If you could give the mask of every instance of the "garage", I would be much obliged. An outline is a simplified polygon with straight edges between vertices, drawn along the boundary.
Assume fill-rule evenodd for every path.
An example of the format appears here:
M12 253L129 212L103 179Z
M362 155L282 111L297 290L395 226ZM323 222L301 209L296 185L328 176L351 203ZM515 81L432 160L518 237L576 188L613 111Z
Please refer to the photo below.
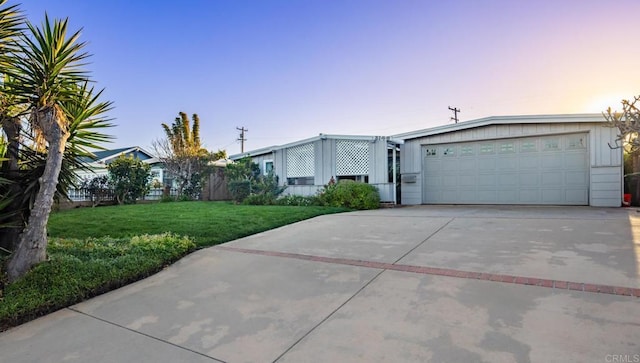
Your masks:
M424 180L423 203L432 204L515 204L588 205L589 175L587 133L564 135L552 135L541 137L515 138L423 146L423 160Z
M400 149L400 182L401 202L405 205L432 204L463 204L584 205L604 207L620 207L622 203L623 158L622 149L616 147L617 129L610 127L601 114L566 114L557 115L495 116L434 127L390 136L402 142Z

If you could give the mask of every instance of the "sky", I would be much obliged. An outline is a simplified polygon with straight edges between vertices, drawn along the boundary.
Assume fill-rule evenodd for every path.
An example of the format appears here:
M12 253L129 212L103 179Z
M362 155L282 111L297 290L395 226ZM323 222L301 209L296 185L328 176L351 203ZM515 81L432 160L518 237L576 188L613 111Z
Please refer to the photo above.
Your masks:
M107 148L138 146L151 150L152 141L165 137L160 123L171 124L180 111L200 116L202 145L212 152L222 148L230 154L240 153L239 126L247 129L245 151L292 142L320 134L371 135L385 136L453 123L451 107L458 108L460 122L491 116L603 112L608 106L619 110L621 100L640 95L639 0L217 0L149 1L23 0L21 6L31 23L40 24L46 11L51 18L69 18L70 31L82 29L81 40L88 42L86 50L93 55L87 67L98 88L104 88L104 99L115 103L109 115L116 126L108 131L116 138Z

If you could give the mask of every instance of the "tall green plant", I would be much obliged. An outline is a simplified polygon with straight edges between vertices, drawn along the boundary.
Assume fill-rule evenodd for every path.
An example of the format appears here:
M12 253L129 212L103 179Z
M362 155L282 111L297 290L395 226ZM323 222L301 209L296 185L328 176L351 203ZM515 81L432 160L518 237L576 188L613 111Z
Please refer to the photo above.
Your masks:
M109 173L109 179L114 191L117 200L119 204L128 203L134 203L139 199L145 196L149 192L151 178L150 165L143 162L139 159L131 157L121 156L110 163L107 168Z
M36 186L30 190L35 197L29 209L28 218L18 240L17 246L7 266L9 280L13 281L25 273L35 264L45 259L47 244L46 226L60 178L69 181L73 176L70 167L79 160L68 157L86 148L95 141L108 139L91 132L91 125L102 125L106 127L108 123L102 115L110 109L110 104L98 101L101 92L96 93L86 86L89 76L84 68L86 59L89 55L83 51L85 43L79 41L79 31L67 36L68 20L49 20L47 14L40 28L27 21L28 32L22 34L16 44L16 50L2 72L10 76L5 88L6 93L12 96L15 104L25 105L30 134L34 135L33 143L24 148L34 150L33 155L44 157L44 164Z
M204 179L208 173L208 162L212 160L212 154L202 147L200 137L200 121L197 114L192 115L193 124L191 124L186 113L180 112L171 125L163 123L161 124L166 136L165 138L154 142L154 150L164 164L169 174L176 178L178 195L183 199L198 199L202 190Z

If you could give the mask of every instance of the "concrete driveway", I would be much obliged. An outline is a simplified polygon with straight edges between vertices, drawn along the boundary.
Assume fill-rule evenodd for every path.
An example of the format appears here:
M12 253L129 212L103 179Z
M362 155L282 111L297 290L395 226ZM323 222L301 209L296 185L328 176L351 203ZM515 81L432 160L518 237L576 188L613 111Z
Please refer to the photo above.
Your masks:
M423 206L360 212L320 217L197 252L150 278L55 313L0 334L0 362L499 362L640 362L640 214L634 209L608 209L573 207Z

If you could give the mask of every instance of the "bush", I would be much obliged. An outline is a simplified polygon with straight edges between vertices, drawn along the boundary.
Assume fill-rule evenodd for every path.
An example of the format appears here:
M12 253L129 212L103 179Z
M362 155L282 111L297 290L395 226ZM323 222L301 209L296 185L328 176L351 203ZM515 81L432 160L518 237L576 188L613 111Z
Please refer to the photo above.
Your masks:
M275 205L292 206L319 206L320 202L317 196L310 196L290 195L286 195L288 196L283 196L275 200Z
M343 180L336 184L331 183L325 186L318 196L320 204L327 206L342 207L361 210L366 209L375 209L379 208L380 198L377 188L369 184L347 180Z
M238 203L242 202L246 198L250 195L251 189L251 181L247 180L243 180L241 181L230 181L228 184L229 191L231 195L233 200Z
M276 197L271 194L267 193L268 194L252 194L246 197L242 202L243 204L248 205L272 205L276 204Z

